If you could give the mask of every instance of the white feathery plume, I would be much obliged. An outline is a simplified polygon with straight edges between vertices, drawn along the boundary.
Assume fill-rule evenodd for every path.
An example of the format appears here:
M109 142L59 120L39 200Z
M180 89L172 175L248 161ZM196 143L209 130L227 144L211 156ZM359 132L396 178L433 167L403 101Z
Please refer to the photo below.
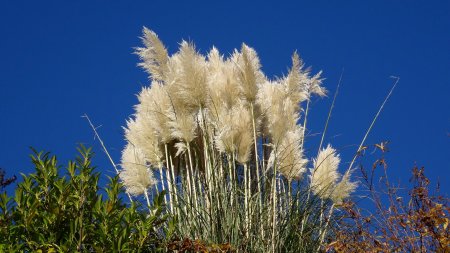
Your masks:
M259 90L258 90L256 103L261 110L263 117L263 122L264 122L262 130L265 136L269 136L270 132L274 129L269 128L270 123L277 119L277 113L279 110L279 105L281 105L285 97L285 93L279 84L274 82L267 81L261 85Z
M120 176L126 187L126 191L130 194L135 196L146 193L147 190L157 183L156 182L153 176L153 172L146 163L145 154L138 148L128 143L122 152L122 156L121 165L123 169Z
M214 46L208 55L208 76L207 81L208 93L209 97L208 106L212 114L217 116L220 107L224 106L228 109L231 109L237 102L239 98L240 94L236 72L234 70L234 63L229 60L224 61L223 56L221 56L218 50Z
M211 108L207 107L202 109L202 110L195 114L198 128L197 131L200 130L202 131L204 135L209 136L214 136L214 117L215 116L211 115L210 109ZM214 140L210 140L208 141L212 141Z
M341 180L336 186L332 193L331 198L334 203L338 205L342 204L344 199L348 198L356 189L359 183L355 182L351 182L350 179L351 174L352 170L348 170L343 176Z
M234 131L235 133L234 127L232 123L233 121L233 117L232 110L228 110L222 107L218 114L215 123L214 121L214 126L216 130L216 133L214 137L217 149L222 153L233 154L234 150Z
M215 46L213 46L208 54L207 58L208 60L208 70L210 71L219 70L221 69L224 62L224 61L223 57Z
M168 105L165 114L167 120L166 125L166 130L170 131L170 139L176 139L182 142L191 142L196 136L195 132L197 127L197 122L196 120L199 108L197 103L198 99L195 98L196 94L199 96L206 96L205 91L201 91L203 82L195 84L196 78L190 79L187 72L195 72L195 63L190 64L193 66L188 67L189 63L187 58L194 60L197 54L194 48L186 42L181 43L185 46L184 53L180 52L171 56L169 63L169 72L168 77L171 81L166 82L163 90L166 95ZM185 61L186 66L183 66L183 61ZM192 70L187 69L192 67Z
M336 186L337 181L340 176L338 171L338 167L340 162L340 158L335 149L329 145L320 151L316 159L313 160L314 168L311 169L311 186L314 193L322 198L326 199L331 197L334 190Z
M295 51L292 57L292 66L288 74L282 81L285 87L287 94L296 105L310 99L311 95L315 94L321 97L326 96L326 89L321 86L323 80L321 77L322 72L320 71L314 76L310 77L311 68L304 69L304 63Z
M272 138L271 142L276 146L280 144L287 132L295 130L299 116L298 112L296 110L297 107L287 95L281 84L274 82L265 82L259 90L257 97L257 102L260 107L265 119L266 129L262 129Z
M192 141L196 136L195 131L197 127L196 114L186 110L179 109L174 111L169 115L170 119L168 123L170 127L171 131L171 136L175 139L188 143Z
M204 57L197 52L194 45L185 41L183 41L180 46L180 50L175 59L175 62L179 64L179 74L180 76L178 80L176 92L179 97L187 107L196 110L205 106L207 98L207 78L206 80L207 72L207 65Z
M215 141L217 148L220 152L236 155L236 160L242 164L248 162L254 142L253 141L253 134L251 113L249 109L245 106L243 102L241 102L230 110L222 110L218 118L219 120L216 125L217 133L215 137Z
M253 137L252 120L251 111L242 103L241 103L234 108L233 109L233 124L235 125L236 133L235 141L236 153L236 159L239 163L243 164L249 161L252 148L254 143Z
M287 132L280 145L276 149L278 153L276 159L278 163L278 169L288 180L299 179L303 174L306 170L306 166L308 162L308 160L304 158L303 153L301 146L301 142L303 138L303 131L301 126L297 126L295 130Z
M161 83L154 81L150 88L144 87L138 96L139 103L136 107L137 114L143 115L147 115L148 122L147 122L150 126L161 139L162 143L167 143L171 141L172 138L168 123L169 121L169 113L172 109L170 98L166 86L161 85Z
M188 80L188 72L196 72L195 68L196 63L191 63L191 68L186 65L190 65L189 60L183 58L189 58L192 60L198 56L193 46L184 41L182 45L185 49L171 56L168 63L168 71L166 77L166 81L163 86L159 83L152 83L152 89L150 90L152 103L160 105L155 111L154 109L156 122L150 124L161 134L163 143L168 143L170 140L177 139L183 142L191 142L195 137L195 130L197 126L196 117L198 110L194 110L198 106L192 96L191 91L197 94L200 93L198 85ZM197 91L190 90L189 85L193 88L197 88ZM186 66L183 66L183 61L185 61Z
M309 80L307 73L303 72L303 67L304 65L297 52L294 52L292 59L292 66L288 74L282 81L285 88L286 94L293 102L297 107L297 112L299 109L299 104L309 98L306 88Z
M167 86L172 86L178 84L180 81L182 70L180 62L180 53L178 52L169 57L167 64L166 72L165 74L164 85Z
M321 97L322 97L326 96L326 92L327 93L325 88L321 86L323 80L321 77L322 71L319 71L317 74L310 78L310 86L309 88L311 92L311 94L315 94Z
M164 155L161 148L161 143L154 129L152 129L149 123L150 119L144 114L137 114L134 119L130 118L127 122L127 125L125 129L125 137L128 142L137 147L143 152L147 160L154 166L159 168L163 166Z
M144 27L142 40L145 46L136 48L136 53L140 58L143 62L139 63L138 65L148 72L153 80L162 81L165 79L165 72L167 71L168 53L166 49L163 44L158 37L154 32Z
M276 82L266 81L260 87L257 94L257 98L256 102L260 107L264 115L265 114L266 115L271 113L271 109L275 106L281 105L286 96L285 92L279 83Z
M187 148L187 144L183 142L176 142L174 146L177 150L176 155L175 153L175 157L179 156L180 154L184 154L186 152Z
M266 79L264 75L260 69L261 67L260 62L258 56L256 52L253 48L249 47L244 43L241 48L241 52L235 51L231 58L231 59L235 64L235 71L237 71L237 75L239 83L239 87L242 95L250 104L255 102L258 89L258 85L262 84Z

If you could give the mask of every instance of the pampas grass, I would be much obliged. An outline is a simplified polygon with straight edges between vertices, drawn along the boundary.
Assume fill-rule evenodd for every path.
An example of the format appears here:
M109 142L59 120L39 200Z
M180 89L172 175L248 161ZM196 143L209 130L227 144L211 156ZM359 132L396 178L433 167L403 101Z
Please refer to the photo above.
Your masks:
M351 179L351 169L342 175L338 172L340 160L336 150L330 146L320 151L315 159L308 159L304 153L304 137L311 96L326 96L326 91L322 85L321 72L313 75L295 51L292 57L292 66L286 77L272 80L264 75L258 55L254 49L244 44L227 59L215 47L205 56L198 52L193 43L183 41L178 52L170 56L162 43L154 32L144 28L143 47L135 49L142 62L138 64L150 74L150 86L143 88L138 97L140 102L135 108L135 114L129 119L125 128L125 137L128 143L123 152L121 177L129 193L146 195L160 184L162 189L167 189L167 212L178 217L177 236L219 243L230 243L240 251L277 252L319 250L327 229L334 206L339 205L355 191L356 185ZM155 177L160 183L154 183ZM149 169L156 170L154 174Z

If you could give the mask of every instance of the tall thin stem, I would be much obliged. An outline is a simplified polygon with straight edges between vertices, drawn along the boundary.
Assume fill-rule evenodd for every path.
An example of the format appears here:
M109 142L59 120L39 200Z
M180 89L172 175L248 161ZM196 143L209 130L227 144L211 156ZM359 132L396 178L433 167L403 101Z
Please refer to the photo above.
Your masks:
M304 144L306 129L308 115L310 102L310 98L309 100L308 98L306 107L305 112L303 125L302 136L301 144L300 145L302 151L304 148Z
M96 129L90 119L87 114L84 114L82 117L86 118L89 124L94 132L95 135L98 139L102 147L110 162L114 168L118 176L120 173L118 169L117 166L113 160L105 146L103 141L96 130ZM130 201L131 204L133 201L130 194L127 191L126 193Z
M323 144L324 139L328 128L329 121L331 117L334 106L339 90L343 75L344 70L342 70L337 86L336 90L334 94L333 100L331 105L329 111L325 125L324 130L322 134L321 140L318 149L318 154Z
M251 107L252 118L253 134L254 142L255 162L256 175L257 187L257 196L259 205L259 209L260 223L261 225L262 223L262 217L261 213L263 209L261 191L262 193L261 182L262 178L260 174L259 166L258 151L257 141L256 128L254 111L254 107L253 103L250 103ZM264 239L264 230L260 224L262 239L263 237Z
M371 124L365 134L358 148L356 153L353 158L347 170L351 170L354 163L361 149L364 144L366 139L379 116L386 103L389 99L393 92L400 79L399 77L391 76L391 78L395 79L395 81L391 89L380 107Z
M175 201L176 193L176 186L174 185L175 177L173 171L173 167L169 164L171 163L169 158L168 155L168 150L167 143L163 146L165 146L165 154L166 166L166 170L167 172L166 177L168 180L169 197L170 209L171 213L175 212L174 211L174 205L178 204L177 203L176 199Z
M162 187L162 191L165 191L165 183L163 175L163 170L161 165L159 168L159 170L160 178ZM164 198L164 202L167 206L167 201L166 197L167 197L165 193Z
M272 196L273 205L272 210L272 252L275 252L276 246L276 236L277 230L276 232L277 220L277 191L277 183L276 176L277 178L276 160L274 163L273 170L273 174L272 185L273 189Z
M169 155L169 159L170 169L172 176L173 182L172 180L173 186L174 193L173 191L174 197L174 203L176 206L178 216L180 217L179 203L178 198L177 179L175 175L173 161L172 162L172 157L173 156ZM166 147L166 156L168 155L167 148L167 144L165 145Z
M288 183L288 209L291 206L292 202L292 182L289 178Z
M193 181L194 179L194 173L192 159L190 144L187 142L186 141L187 146L190 168L190 176ZM197 195L196 186L195 182L192 182L193 189L194 195L193 193L194 200L195 210L198 210Z
M328 226L330 222L331 218L332 215L334 210L335 204L333 203L330 209L329 213L327 217L325 226L323 230L320 235L320 241L319 245L317 249L317 252L320 252L320 249L324 241Z
M246 236L248 239L249 233L249 201L248 194L249 196L248 189L247 185L248 183L248 169L247 164L244 164L244 200L245 218L245 230Z
M192 210L192 203L191 198L193 194L192 186L191 181L190 170L189 168L187 155L185 153L186 167L187 167L186 170L185 179L187 183L188 193L183 195L187 195L187 202L189 206L189 210ZM183 193L185 193L184 190Z
M147 207L148 207L150 214L151 212L151 208L150 208L151 206L150 201L148 195L148 189L145 189L144 195L147 203Z

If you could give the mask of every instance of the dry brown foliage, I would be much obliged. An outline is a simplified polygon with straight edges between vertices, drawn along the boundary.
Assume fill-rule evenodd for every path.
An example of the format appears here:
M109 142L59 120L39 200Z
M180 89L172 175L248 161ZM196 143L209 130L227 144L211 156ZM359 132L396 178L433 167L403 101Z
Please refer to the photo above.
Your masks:
M359 205L352 202L346 202L340 207L345 216L338 224L334 232L334 237L329 243L326 250L330 252L444 252L450 252L449 198L431 193L429 180L424 173L424 168L413 167L411 181L412 186L408 193L402 195L400 190L388 182L386 170L387 166L384 157L374 162L370 173L362 169L363 178L366 182L369 190L369 197L375 206L375 212L369 213ZM384 168L384 175L381 180L384 191L377 192L373 183L374 171L380 167ZM378 147L383 153L387 151Z
M1 190L15 181L18 178L14 175L13 177L7 178L5 176L5 172L1 167L0 170L0 190Z
M184 252L191 252L212 253L231 253L236 252L229 243L225 244L209 244L204 242L200 240L191 240L187 238L183 240L176 240L168 244L167 249L171 252L183 253Z

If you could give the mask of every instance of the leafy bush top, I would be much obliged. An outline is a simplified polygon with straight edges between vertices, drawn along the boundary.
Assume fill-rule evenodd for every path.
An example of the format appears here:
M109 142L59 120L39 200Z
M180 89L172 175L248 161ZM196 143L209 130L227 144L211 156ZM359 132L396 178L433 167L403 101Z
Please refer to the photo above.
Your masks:
M122 200L121 195L123 188L117 177L109 178L109 184L105 187L106 197L99 193L98 179L99 175L91 164L92 153L90 149L79 147L80 156L76 158L74 162L70 161L63 174L63 169L58 165L56 157L46 153L36 153L31 159L36 171L29 175L22 175L23 179L16 188L14 198L8 197L6 192L0 193L0 251L13 252L19 251L32 252L38 251L45 252L124 252L128 251L137 252L153 252L161 249L164 234L170 235L170 231L163 231L162 224L167 220L167 216L162 215L163 201L161 197L155 197L149 214L143 211L139 203L134 202L128 208Z

